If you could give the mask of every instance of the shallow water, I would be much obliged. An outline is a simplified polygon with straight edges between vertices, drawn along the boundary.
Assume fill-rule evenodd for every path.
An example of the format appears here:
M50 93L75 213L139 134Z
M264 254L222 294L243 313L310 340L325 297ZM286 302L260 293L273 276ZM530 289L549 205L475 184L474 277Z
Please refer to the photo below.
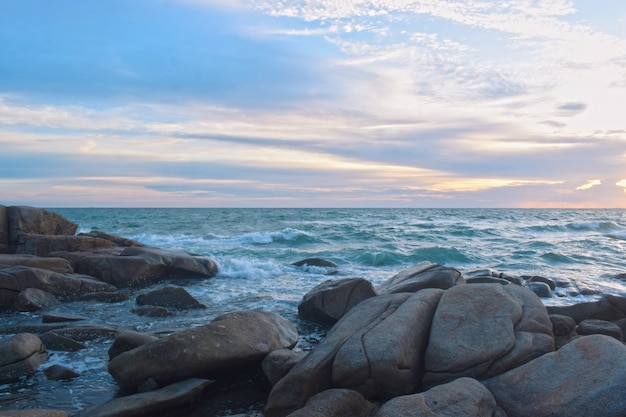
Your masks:
M558 280L569 280L583 287L602 293L626 294L626 283L613 277L626 271L626 210L424 209L51 209L79 224L81 232L98 230L138 240L145 244L171 249L179 249L212 257L219 263L219 274L212 279L176 281L208 308L177 313L172 317L160 319L142 317L131 313L136 295L166 285L162 283L143 288L125 289L132 296L129 301L113 304L86 302L67 303L56 310L63 313L87 315L90 323L154 333L206 324L217 315L238 310L263 309L277 312L299 327L302 347L307 348L323 337L323 329L297 320L297 304L308 290L326 279L361 276L378 284L405 268L425 260L455 267L464 272L481 268L490 268L513 275L541 275ZM112 397L118 389L107 371L109 339L89 341L87 349L74 353L56 352L42 368L59 363L80 372L82 377L66 382L47 381L41 372L18 384L0 386L0 408L59 408L71 414L91 404L98 404ZM321 257L339 264L338 274L329 277L325 268L292 267L291 262L310 257ZM41 323L41 313L0 313L4 327ZM570 296L561 291L560 296L546 301L547 305L590 301L594 296Z

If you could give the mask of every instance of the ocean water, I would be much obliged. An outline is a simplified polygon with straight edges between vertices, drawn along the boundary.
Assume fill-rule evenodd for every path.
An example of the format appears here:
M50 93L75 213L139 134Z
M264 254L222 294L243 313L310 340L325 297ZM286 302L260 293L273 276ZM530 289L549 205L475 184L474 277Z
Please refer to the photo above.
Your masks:
M572 291L556 290L554 298L544 300L546 304L568 304L592 300L600 294L609 293L626 296L626 281L615 277L626 272L626 210L512 209L177 209L65 208L52 210L79 224L79 232L98 230L134 239L148 245L191 252L212 257L219 265L219 275L209 280L178 281L208 309L176 313L173 317L162 319L141 317L131 313L136 295L166 285L162 283L145 288L126 289L132 300L116 304L92 303L65 303L59 312L88 315L92 323L155 333L205 324L218 315L237 310L263 309L277 312L298 326L301 336L300 347L312 346L323 337L324 329L297 319L297 304L306 292L324 280L358 276L366 278L376 285L422 260L454 267L465 273L477 269L489 268L512 275L541 275L579 289L582 294L573 295ZM40 374L16 384L0 386L0 408L18 408L47 407L64 409L70 414L92 404L102 403L116 393L116 387L106 369L110 340L96 340L88 343L88 348L77 353L54 352L46 367L57 363L77 370L82 376L69 382L49 382ZM41 313L0 313L5 326L41 323ZM327 268L291 266L292 262L311 257L325 258L338 264L337 273L329 277Z

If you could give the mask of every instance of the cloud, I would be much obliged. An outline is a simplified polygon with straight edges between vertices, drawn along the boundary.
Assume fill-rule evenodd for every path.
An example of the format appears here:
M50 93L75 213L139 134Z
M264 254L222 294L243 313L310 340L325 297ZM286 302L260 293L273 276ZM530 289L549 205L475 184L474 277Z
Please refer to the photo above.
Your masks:
M586 190L591 188L602 184L601 180L589 180L587 183L576 188L576 190Z

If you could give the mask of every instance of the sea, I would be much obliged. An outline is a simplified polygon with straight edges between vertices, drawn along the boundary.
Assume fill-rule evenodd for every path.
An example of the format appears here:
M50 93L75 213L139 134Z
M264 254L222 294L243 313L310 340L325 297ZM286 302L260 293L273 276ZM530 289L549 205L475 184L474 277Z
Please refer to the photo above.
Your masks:
M602 294L626 295L626 209L360 209L154 208L49 208L79 225L79 233L97 230L137 240L146 245L185 251L210 257L218 263L219 271L214 278L157 283L147 287L124 289L132 299L116 304L75 302L65 303L58 312L87 315L92 323L157 334L205 324L217 316L232 311L261 309L277 312L295 324L300 332L299 348L308 349L323 339L326 329L298 318L297 307L304 294L324 280L363 276L376 286L404 269L423 261L454 267L466 274L479 269L487 269L512 275L538 275L571 284L570 289L558 288L545 304L570 304L595 300ZM0 410L37 407L63 409L71 415L91 405L102 403L116 394L116 385L107 371L109 340L87 341L87 349L77 352L54 352L45 367L58 364L74 369L82 376L70 381L48 381L41 373L14 384L0 385ZM167 285L181 285L208 308L178 313L168 318L148 318L131 313L137 295ZM2 313L0 317L4 328L41 323L41 313ZM320 258L334 262L337 268L307 266L297 267L291 263L308 258Z

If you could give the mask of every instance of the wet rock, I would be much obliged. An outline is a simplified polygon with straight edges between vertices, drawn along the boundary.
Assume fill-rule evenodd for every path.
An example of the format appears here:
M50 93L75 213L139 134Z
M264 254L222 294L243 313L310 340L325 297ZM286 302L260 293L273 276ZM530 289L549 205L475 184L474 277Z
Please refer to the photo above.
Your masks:
M18 235L25 234L56 235L75 235L78 225L68 220L59 214L49 211L33 207L25 206L10 206L6 208L8 228L9 242L17 243Z
M485 279L482 283L488 283L492 282L501 284L506 285L503 281L507 281L508 284L523 285L523 277L510 275L505 273L490 269L489 267L484 269L475 270L464 273L465 280L470 280L474 283L481 283L481 280L481 279ZM495 278L495 281L491 281L486 278Z
M87 318L83 316L59 313L54 313L50 312L52 313L47 313L42 316L42 323L56 323L71 322L87 320Z
M0 417L68 417L67 413L63 411L58 410L38 409L25 409L23 410L10 410L0 411Z
M117 291L102 291L98 292L92 292L85 294L81 295L77 300L84 301L91 301L109 303L116 303L125 301L130 299L130 296L128 294Z
M291 265L299 267L304 266L324 267L329 268L337 268L338 265L331 261L326 260L321 258L308 258L306 259L300 260L292 263Z
M71 369L57 364L58 365L53 365L45 370L44 372L46 376L49 380L62 381L67 381L75 378L81 376Z
M375 407L375 405L367 400L361 395L355 391L344 389L331 389L318 393L309 399L303 408L289 414L289 417L368 417Z
M539 282L543 283L549 286L552 291L556 290L556 285L555 281L549 278L544 277L540 276L531 276L527 277L527 283Z
M206 306L198 301L182 287L169 286L140 295L136 299L137 304L142 305L148 305L179 309L195 309L206 308Z
M192 402L213 383L213 381L195 378L172 384L157 390L116 398L101 405L85 410L77 415L77 417L124 417L156 415L182 407Z
M565 306L547 306L549 314L559 314L569 316L573 318L578 323L586 319L597 319L601 320L614 321L626 318L626 298L612 295L608 295L597 301L581 303Z
M623 341L623 334L621 328L617 324L604 320L588 319L580 322L576 328L576 332L580 335L584 335L601 334L609 336L614 338L620 341Z
M550 314L549 316L553 326L553 332L556 337L567 336L571 334L575 331L576 327L576 323L572 317L556 314Z
M86 345L70 338L58 334L53 331L50 331L45 333L41 334L40 339L49 350L53 350L69 352L73 352L81 350L86 349Z
M18 292L15 303L15 310L25 312L29 312L47 309L50 308L55 307L61 304L56 298L47 292L36 288L28 288Z
M152 306L142 306L131 310L131 312L136 314L140 316L159 318L169 317L173 315L171 311L164 307Z
M144 333L133 331L124 331L117 336L108 351L109 358L110 360L123 353L129 351L138 347L157 340L159 338Z
M528 288L532 291L538 296L542 298L552 298L552 293L551 289L549 285L543 282L531 282L527 284Z
M306 352L301 350L283 349L279 349L271 352L266 356L262 363L262 369L264 374L272 386L274 385L289 372L292 368L306 356Z
M146 380L151 379L162 385L197 376L210 377L254 365L258 366L267 354L277 349L294 347L298 340L297 331L293 325L275 313L263 311L248 311L226 314L218 317L207 325L180 331L119 355L109 362L109 371L119 385L125 390L134 390Z
M81 324L79 325L69 326L50 331L53 333L79 342L97 339L112 339L119 335L120 331L112 327L90 324Z
M347 278L339 280L325 281L311 289L303 298L298 307L298 313L300 317L306 320L323 323L334 323L353 307L368 298L375 296L376 294L372 285L369 281L363 278Z
M33 375L41 364L47 361L49 356L44 345L38 337L33 334L27 333L22 333L0 340L0 383L8 383L19 379L20 377Z
M39 235L29 234L21 234L18 239L18 243L16 249L16 254L29 254L43 257L52 253L67 252L87 252L101 249L112 248L117 246L114 242L96 237L86 236Z
M272 389L265 410L266 417L282 417L303 407L307 400L316 393L333 388L345 388L355 390L369 399L387 399L395 396L413 392L418 388L423 370L423 353L426 347L432 316L443 290L435 289L426 289L413 294L401 293L374 297L363 301L347 313L328 333L325 339L295 366Z
M603 335L591 335L577 338L556 351L539 357L519 367L484 382L508 416L513 417L531 416L538 417L595 416L616 417L626 415L626 398L623 394L623 388L626 384L626 346L613 338Z
M449 383L434 387L422 393L396 397L382 405L380 409L375 412L371 417L402 417L425 416L478 416L491 417L497 412L496 400L490 391L482 384L474 379L466 378L461 378Z
M467 284L491 284L510 285L511 282L502 278L493 277L487 276L477 276L475 277L464 278Z
M444 266L424 261L413 266L397 274L377 287L377 291L379 295L407 292L415 292L427 288L447 289L465 282L459 271L454 268Z
M34 268L43 269L59 273L66 274L74 273L74 270L68 260L58 257L42 257L31 255L0 254L0 269L8 268L16 266L24 266Z
M515 285L476 284L454 287L446 291L442 297L433 319L425 360L426 371L423 381L424 387L431 387L465 376L478 379L482 379L505 372L541 355L554 350L554 340L551 323L545 307L539 298L528 289Z

